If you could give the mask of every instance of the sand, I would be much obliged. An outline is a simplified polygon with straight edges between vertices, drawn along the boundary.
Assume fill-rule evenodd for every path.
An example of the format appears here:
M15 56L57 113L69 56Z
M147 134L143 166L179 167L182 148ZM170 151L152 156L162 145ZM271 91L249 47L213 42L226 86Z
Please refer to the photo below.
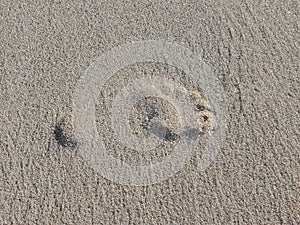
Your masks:
M171 1L83 1L2 1L0 3L0 198L0 224L300 224L299 97L299 3L295 1ZM162 39L186 47L202 58L222 85L226 104L226 134L216 157L205 171L199 172L195 164L197 157L192 158L183 169L164 181L156 184L140 186L121 185L102 176L86 162L78 150L81 144L76 138L72 121L72 100L76 86L88 67L102 54L115 47L136 41ZM110 147L109 153L132 162L148 163L152 160L162 160L176 142L176 136L170 135L170 140L162 149L167 151L156 151L153 157L145 154L142 160L133 152L122 153L115 140L106 138L106 146ZM170 105L160 102L160 115L165 111L171 112L165 125L177 132L176 114ZM109 137L110 132L106 117L98 116L97 129ZM137 115L142 115L139 121L145 121L144 114L137 110ZM137 133L143 129L136 123ZM104 109L99 98L99 110ZM137 74L141 69L133 68Z

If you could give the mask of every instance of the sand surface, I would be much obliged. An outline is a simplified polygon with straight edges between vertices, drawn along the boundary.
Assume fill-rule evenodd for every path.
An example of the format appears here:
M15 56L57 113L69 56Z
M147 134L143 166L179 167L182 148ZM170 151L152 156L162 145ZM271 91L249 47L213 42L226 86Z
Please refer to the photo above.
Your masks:
M23 1L12 1L0 0L0 224L300 224L300 201L299 106L299 1L210 1L145 1ZM201 57L221 84L226 102L226 134L215 159L205 171L199 172L194 164L198 156L191 159L182 170L160 183L141 186L122 185L105 178L89 165L79 152L80 143L74 136L74 128L72 124L72 100L76 85L87 69L99 56L112 48L136 41L162 39L185 47ZM100 112L107 109L99 97L97 128L105 137L109 153L130 163L138 162L148 164L164 158L176 143L176 135L169 132L169 142L153 155L146 153L141 157L132 151L122 151L119 143L111 137L112 132L107 121L107 117ZM128 82L130 75L142 71L151 71L151 65L140 65L119 73L115 81L106 86L108 91L114 92L121 81ZM166 115L166 125L177 133L178 123L175 110L166 102L156 102L159 114ZM146 122L144 109L137 107L133 113L132 124L138 136L147 136L140 124ZM159 136L154 127L151 132Z

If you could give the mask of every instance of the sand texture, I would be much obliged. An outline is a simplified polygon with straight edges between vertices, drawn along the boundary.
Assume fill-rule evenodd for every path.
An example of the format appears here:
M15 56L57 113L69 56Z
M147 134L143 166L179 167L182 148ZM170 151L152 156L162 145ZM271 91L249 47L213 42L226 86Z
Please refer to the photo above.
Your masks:
M0 0L0 224L300 224L300 188L299 89L300 85L299 68L299 1L265 1L261 0L221 1L203 0L187 1L100 1L12 1ZM222 85L225 102L227 126L224 139L215 159L205 171L199 172L194 164L201 156L201 150L187 162L185 167L165 181L155 184L140 186L121 185L103 177L87 163L78 150L81 144L74 135L72 120L72 101L76 85L87 69L99 56L112 48L141 40L163 40L176 43L199 55L212 70L212 74ZM129 163L149 164L163 160L178 142L179 122L175 109L166 101L155 99L146 99L132 110L130 123L137 137L146 137L151 133L160 138L162 129L168 134L163 145L151 152L138 153L124 147L115 139L108 119L110 103L119 89L132 80L134 76L149 74L165 77L179 75L185 79L181 71L157 64L139 63L119 72L105 85L105 93L99 97L96 108L96 127L103 137L108 153ZM186 81L186 86L199 112L199 134L208 135L215 122L209 108L209 103L198 94L197 89ZM151 119L162 114L165 125ZM108 101L104 103L102 97L106 93Z

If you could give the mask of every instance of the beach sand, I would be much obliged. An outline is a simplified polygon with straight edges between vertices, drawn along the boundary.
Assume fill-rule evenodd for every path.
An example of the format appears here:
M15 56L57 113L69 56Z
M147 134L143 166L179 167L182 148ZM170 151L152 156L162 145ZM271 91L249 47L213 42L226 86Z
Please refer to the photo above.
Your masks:
M2 1L0 5L0 209L0 224L300 224L300 201L299 108L299 3L295 1L188 1L184 3L159 1L83 1ZM227 127L224 140L215 159L205 171L199 172L195 166L196 158L192 158L181 171L161 183L142 186L121 185L103 177L87 163L78 151L79 143L74 136L74 129L72 125L72 100L76 85L87 69L101 54L115 47L136 41L161 39L179 44L198 54L211 69L213 74L222 84L226 106L226 121ZM111 148L110 153L133 162L141 159L134 153L122 151L115 140L106 137L106 145ZM158 102L161 114L165 111L170 112L168 125L175 131L178 125L174 109L165 102ZM100 112L104 108L99 98L97 129L109 137L111 131ZM175 143L168 142L163 151L154 153L154 157L146 154L140 162L147 163L151 160L162 160ZM140 68L132 68L133 73L140 73ZM121 77L129 79L124 71ZM119 84L112 84L112 90Z

